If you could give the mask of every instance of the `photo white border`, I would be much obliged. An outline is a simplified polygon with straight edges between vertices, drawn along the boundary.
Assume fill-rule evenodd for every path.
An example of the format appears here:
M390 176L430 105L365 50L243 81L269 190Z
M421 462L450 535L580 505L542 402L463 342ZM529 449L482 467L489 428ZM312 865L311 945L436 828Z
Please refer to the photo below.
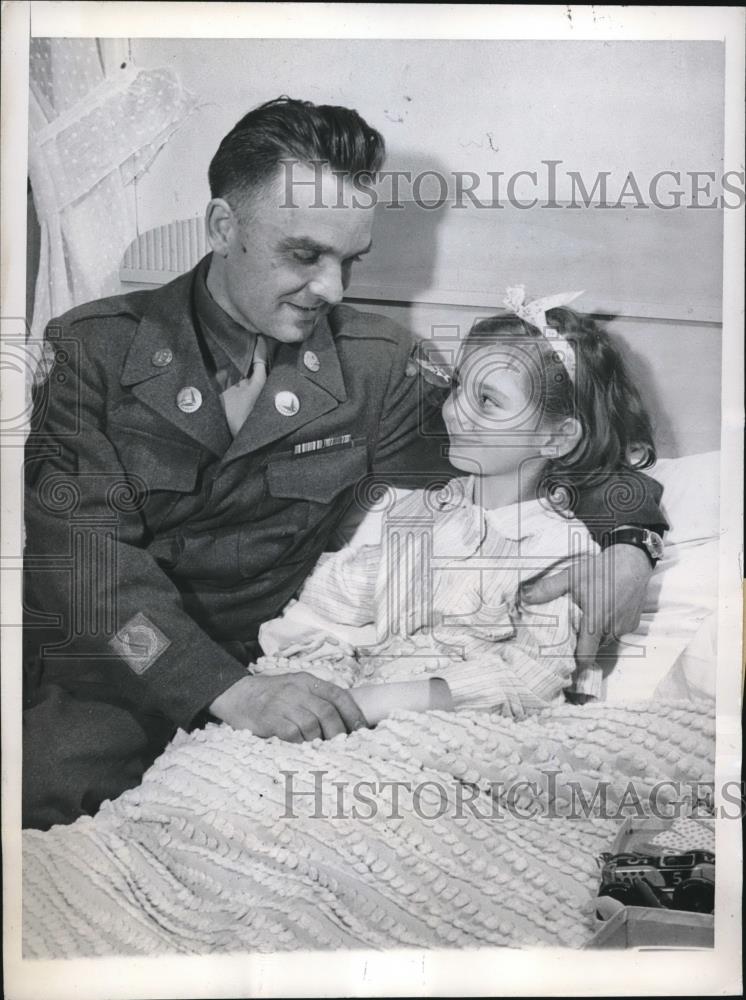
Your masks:
M736 995L741 992L740 897L741 848L738 823L718 822L717 937L714 951L624 952L544 950L508 950L302 953L242 956L23 962L20 957L20 797L21 675L7 665L20 664L20 628L2 628L3 783L4 954L6 994L12 1000L66 998L284 996L485 995L504 996L683 995L695 988L703 995ZM2 68L2 317L25 316L25 243L28 59L29 32L43 36L153 37L155 24L158 37L583 39L718 40L726 41L725 169L743 169L744 127L744 9L731 7L638 7L546 5L286 4L33 2L9 1L3 7ZM744 209L725 211L723 346L719 651L718 698L716 784L740 779L742 663L742 481L744 277ZM2 554L11 557L21 551L21 525L17 501L23 451L19 447L2 449ZM11 570L2 575L2 625L20 622L20 572ZM17 371L0 371L4 415L23 411L23 380Z

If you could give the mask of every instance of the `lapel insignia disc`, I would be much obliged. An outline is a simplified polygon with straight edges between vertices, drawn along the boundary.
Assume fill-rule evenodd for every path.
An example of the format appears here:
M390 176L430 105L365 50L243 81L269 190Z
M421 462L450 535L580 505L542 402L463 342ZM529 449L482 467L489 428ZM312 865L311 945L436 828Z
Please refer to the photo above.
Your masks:
M314 373L318 372L320 368L320 361L317 355L312 350L307 350L303 356L303 361L306 368L310 371Z
M169 349L161 349L154 352L151 359L153 366L160 368L168 366L173 360L173 352Z
M298 413L300 406L300 401L295 393L288 391L279 391L274 398L274 405L277 412L284 416L293 416Z
M180 410L185 413L192 413L198 410L202 404L202 394L196 387L188 386L179 390L176 400L177 405Z

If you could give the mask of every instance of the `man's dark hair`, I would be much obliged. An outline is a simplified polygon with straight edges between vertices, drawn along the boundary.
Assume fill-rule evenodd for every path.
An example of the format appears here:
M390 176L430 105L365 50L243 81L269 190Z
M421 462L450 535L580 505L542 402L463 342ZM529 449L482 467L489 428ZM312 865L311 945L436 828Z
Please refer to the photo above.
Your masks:
M208 174L212 198L244 197L273 177L282 159L327 163L332 170L352 175L372 174L381 168L385 155L385 143L380 133L368 125L354 109L339 106L319 105L282 96L259 106L245 115L223 139L210 165Z

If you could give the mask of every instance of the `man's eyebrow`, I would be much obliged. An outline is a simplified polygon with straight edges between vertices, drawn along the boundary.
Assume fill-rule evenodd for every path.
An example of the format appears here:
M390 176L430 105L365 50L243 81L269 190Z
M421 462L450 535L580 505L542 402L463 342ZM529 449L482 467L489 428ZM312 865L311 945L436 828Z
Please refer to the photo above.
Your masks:
M298 250L309 253L324 254L332 254L336 253L335 249L327 244L321 243L313 238L300 236L301 237L287 237L281 243L279 248L283 251L291 251ZM369 253L373 245L371 240L365 248L352 255L353 256L361 256Z

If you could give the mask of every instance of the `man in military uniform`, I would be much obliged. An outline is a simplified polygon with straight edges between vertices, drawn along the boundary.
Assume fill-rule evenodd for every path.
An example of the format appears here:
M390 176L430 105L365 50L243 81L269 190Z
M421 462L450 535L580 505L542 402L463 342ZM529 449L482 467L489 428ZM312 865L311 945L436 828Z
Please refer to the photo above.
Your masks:
M442 479L450 474L439 437L422 433L422 421L432 417L411 363L408 335L387 320L340 304L354 263L371 248L372 212L352 198L354 175L381 168L384 140L353 111L279 98L251 112L225 137L211 164L207 229L212 251L193 271L156 290L81 305L50 325L46 334L57 364L37 394L34 424L27 451L26 644L24 710L24 824L44 828L95 812L102 801L134 785L175 732L214 719L267 736L299 741L349 731L366 722L347 691L304 674L268 677L250 675L260 623L277 615L310 572L350 504L357 485L373 472L407 473L410 485L422 485L421 473ZM617 547L617 610L633 626L650 566L634 543ZM640 476L645 488L638 512L625 515L625 524L661 525L657 484ZM294 207L288 208L280 163L295 161Z

